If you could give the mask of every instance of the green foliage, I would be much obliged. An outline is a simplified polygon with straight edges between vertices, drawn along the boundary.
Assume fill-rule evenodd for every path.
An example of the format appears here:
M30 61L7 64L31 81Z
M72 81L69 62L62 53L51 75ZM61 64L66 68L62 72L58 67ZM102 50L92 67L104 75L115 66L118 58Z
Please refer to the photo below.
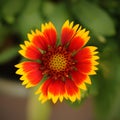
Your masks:
M19 31L24 37L25 39L26 37L26 33L31 32L32 29L36 28L40 28L40 26L43 22L41 15L39 10L40 8L41 1L39 0L33 1L35 0L28 0L28 2L22 11L22 13L18 16L17 21L17 26L16 26Z
M79 1L71 5L72 11L78 21L79 21L87 27L96 35L101 35L110 36L115 34L115 30L114 23L110 16L101 8L96 4L90 2L84 1Z
M101 62L101 70L99 72L97 77L95 77L99 80L97 80L98 84L98 93L95 98L96 108L97 114L97 118L99 118L99 120L113 120L113 119L117 120L119 113L118 114L117 110L120 109L119 101L120 99L119 91L120 87L120 77L119 73L120 67L120 59L118 55L117 50L118 50L116 45L115 42L110 42L106 47L103 52Z
M43 3L43 9L42 7L43 16L46 21L53 21L53 22L55 25L57 30L60 31L61 31L62 24L68 19L70 19L70 17L67 10L66 11L66 7L64 3L63 2L59 3L53 3L49 1L47 1Z
M25 0L6 0L6 1L3 5L1 11L1 13L4 19L7 23L12 24L15 22L15 18L16 16L22 9L24 2L23 1Z
M7 27L2 25L2 23L0 23L0 47L2 47L2 45L4 42L4 37L8 32Z
M1 51L0 58L0 64L6 63L8 61L17 56L18 52L17 53L18 49L18 46L13 46L15 47L12 47L3 51L2 53Z

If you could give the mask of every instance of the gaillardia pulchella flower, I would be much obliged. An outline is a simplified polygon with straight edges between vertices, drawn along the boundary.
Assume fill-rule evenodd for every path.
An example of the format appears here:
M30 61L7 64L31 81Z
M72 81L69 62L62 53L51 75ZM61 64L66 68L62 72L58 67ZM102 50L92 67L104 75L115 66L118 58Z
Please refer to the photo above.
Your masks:
M97 67L98 63L96 60L100 58L95 54L99 53L96 51L97 47L93 46L88 46L84 47L90 38L89 33L89 31L87 31L79 26L79 24L75 25L74 26L72 21L71 24L68 20L63 24L62 28L60 41L57 37L57 33L56 29L52 23L51 22L43 24L42 23L41 30L36 29L35 32L33 30L28 36L29 41L25 41L25 43L20 45L21 49L19 52L21 55L28 59L28 60L20 63L15 66L19 69L15 72L18 74L23 76L19 79L23 81L21 85L26 85L26 88L33 87L37 85L40 85L39 89L36 92L36 94L40 94L39 99L42 103L50 99L52 99L53 103L57 103L58 99L62 102L64 98L69 100L73 102L81 99L81 90L87 90L86 85L87 84L91 84L90 75L92 75L96 74Z

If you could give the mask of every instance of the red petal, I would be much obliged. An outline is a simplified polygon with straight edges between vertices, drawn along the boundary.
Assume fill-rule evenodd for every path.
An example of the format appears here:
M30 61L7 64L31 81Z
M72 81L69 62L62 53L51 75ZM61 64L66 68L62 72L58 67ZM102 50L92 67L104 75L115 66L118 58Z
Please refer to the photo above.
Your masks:
M40 59L41 55L40 51L35 47L32 45L30 47L29 45L26 49L25 54L26 57L32 60L35 60Z
M63 45L64 45L70 41L74 35L74 30L70 28L66 27L62 29L61 40Z
M37 35L33 37L32 42L35 46L43 50L46 50L47 49L49 44L50 44L48 40L45 36L41 34L42 35Z
M65 84L65 88L68 95L73 96L77 94L79 90L78 88L72 80L68 79L66 79Z
M80 72L86 73L90 73L92 70L94 74L95 72L94 71L98 69L94 66L98 64L99 63L95 61L99 58L99 57L95 55L95 54L99 53L96 51L94 51L98 48L93 46L89 46L87 47L86 47L79 51L74 57L75 60L77 61L76 66L76 67L79 71Z
M70 51L78 50L79 49L85 44L85 40L83 39L79 36L75 36L70 43L69 48Z
M71 74L74 82L76 85L77 86L79 86L85 79L86 81L87 75L83 74L78 71L73 71L75 72L71 72L73 73Z
M85 31L85 29L83 29L79 28L75 36L74 37L71 41L69 46L69 50L74 51L74 50L78 50L84 46L88 41L90 38L88 35L89 33L89 31Z
M64 88L65 85L63 81L61 80L54 80L49 87L49 92L51 93L55 96L61 95L65 94L65 86Z
M89 60L87 60L83 62L79 62L76 64L76 68L77 68L79 72L85 73L89 73L92 69L92 62Z
M44 35L46 38L46 40L47 38L51 46L54 46L56 43L57 38L57 34L56 30L54 26L50 21L47 25L47 23L44 25L42 25L42 31Z
M73 27L73 22L70 23L68 20L63 24L62 28L61 39L62 45L66 45L68 43L72 40L74 36L77 32L79 25L78 24L74 26Z
M41 80L43 76L41 71L39 70L35 70L37 69L33 70L28 73L27 73L26 77L31 84L34 85L38 84Z
M47 79L43 84L41 88L41 93L42 91L43 95L48 96L48 90L50 83L51 85L52 80L51 79Z
M83 61L87 59L91 59L92 58L92 54L90 49L88 48L90 47L85 47L87 48L84 48L78 52L75 56L75 59L78 61Z
M37 70L41 69L40 68L40 64L36 62L26 61L28 62L23 62L22 64L22 68L24 72L29 72L36 69Z
M20 45L22 49L20 50L19 51L20 54L29 59L34 60L39 60L41 56L41 52L33 45L32 45L27 41L25 41L25 45Z

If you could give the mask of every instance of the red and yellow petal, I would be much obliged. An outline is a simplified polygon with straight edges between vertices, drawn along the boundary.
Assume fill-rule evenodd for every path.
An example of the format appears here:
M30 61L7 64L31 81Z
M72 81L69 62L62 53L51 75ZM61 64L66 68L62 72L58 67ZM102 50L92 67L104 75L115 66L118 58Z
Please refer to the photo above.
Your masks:
M87 78L87 75L82 73L78 71L75 71L71 73L72 78L76 86L80 88L82 83L84 83ZM85 88L84 90L86 90Z
M85 74L92 75L96 74L96 70L98 70L97 66L96 68L94 64L91 60L86 60L86 61L79 63L76 64L76 67L78 71Z
M65 45L71 41L76 33L77 30L79 26L78 24L73 27L73 22L70 23L68 20L63 24L61 34L61 39L62 45Z
M91 84L91 81L89 76L78 71L73 71L75 72L72 72L71 76L72 74L72 78L74 82L77 87L83 90L87 90L86 84Z
M69 50L72 51L76 51L80 49L87 43L90 38L90 36L88 36L89 32L89 31L84 30L86 29L81 29L81 27L80 27L71 41L69 46Z
M59 80L57 80L47 79L41 86L37 91L36 94L40 94L39 101L40 99L42 103L43 103L49 99L52 99L53 103L56 103L58 100L59 98L60 102L62 102L64 97L65 97L65 85L63 81Z
M54 80L50 79L47 79L40 87L36 92L36 94L40 94L39 99L41 102L42 103L46 102L48 99L48 90L49 86L52 82Z
M76 68L80 71L78 72L84 73L90 75L96 74L96 72L95 72L98 68L95 66L99 64L98 63L96 60L97 60L100 58L95 54L99 53L95 50L98 48L93 46L89 46L87 47L86 47L81 50L75 55L74 59L77 61L76 66Z
M81 62L86 60L89 59L94 59L95 55L99 52L95 50L97 50L97 47L93 46L88 46L84 48L79 51L74 57L77 61ZM96 57L97 59L97 56ZM96 60L96 59L95 58L95 60Z
M19 79L23 81L22 85L26 85L26 88L32 87L36 85L42 80L43 76L41 71L39 70L34 69L34 70L31 71L26 73L27 74L23 74L23 76Z
M40 94L39 101L40 99L42 103L43 103L48 100L51 99L52 99L53 103L56 103L59 99L61 103L65 97L65 99L68 99L73 102L77 100L80 100L81 98L80 91L79 89L72 80L68 79L66 81L58 80L53 80L49 79L45 81L37 91L36 94Z
M41 57L41 53L34 45L27 41L25 41L25 45L22 44L19 46L23 49L19 50L19 53L26 58L33 60L39 60Z
M51 22L43 24L42 23L41 30L44 35L47 40L48 38L48 40L50 44L50 46L54 46L56 44L57 36L56 28L54 26Z
M58 99L62 102L65 94L65 86L64 81L60 80L53 80L53 81L50 85L48 91L48 98L51 99L52 99L53 103L56 103Z
M22 84L22 85L26 85L27 88L37 85L41 80L43 76L41 71L40 68L40 64L36 62L27 61L25 62L20 63L14 66L18 68L19 68L16 72L16 74L22 75L23 76L19 79L23 81Z
M87 75L86 79L79 85L79 88L85 91L87 90L86 84L87 84L91 85L91 80L89 76Z
M75 102L78 98L79 101L81 99L81 95L80 90L75 84L72 80L68 79L66 79L65 84L66 96L69 97L67 98L71 100L71 102Z
M31 31L33 32L30 34L29 32L28 37L28 38L30 41L31 42L39 49L45 50L49 47L47 46L50 45L50 41L48 41L48 40L44 35L44 34L37 29L36 28L36 32Z
M39 70L41 66L40 67L40 63L36 62L29 61L23 62L22 62L14 66L17 68L19 68L16 72L16 74L22 75L26 73L36 69L37 70Z

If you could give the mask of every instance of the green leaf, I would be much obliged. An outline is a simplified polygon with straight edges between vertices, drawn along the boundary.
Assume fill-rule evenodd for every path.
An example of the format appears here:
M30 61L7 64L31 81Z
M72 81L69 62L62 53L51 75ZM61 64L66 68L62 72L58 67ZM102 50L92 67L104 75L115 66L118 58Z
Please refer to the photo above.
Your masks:
M39 28L40 28L40 26L43 21L43 20L40 14L39 9L41 2L40 0L35 0L37 1L31 0L29 0L27 5L26 5L24 9L18 18L17 25L16 27L20 32L23 36L25 39L26 34L32 30L30 29Z
M16 55L17 57L18 52L17 52L19 48L16 46L9 48L0 53L0 64L2 64L9 61L15 57Z
M92 32L96 35L100 35L111 36L115 34L115 28L114 23L112 19L107 13L108 12L106 12L96 4L84 1L78 1L80 2L75 2L75 3L71 5L72 10L71 10L73 14L80 23L81 21L81 24L83 24L87 27L92 30Z
M116 44L117 43L112 42L108 42L110 43L104 48L103 54L102 52L100 59L101 57L101 72L100 70L96 78L98 83L98 93L95 98L96 111L97 115L97 120L116 120L120 119L120 116L118 110L120 110L120 103L119 105L120 97L120 93L119 95L120 87L120 73L119 75L120 69L120 58L118 52L118 48Z
M0 23L0 48L4 42L4 38L5 36L8 32L8 30L6 26L3 26L1 22Z
M61 29L61 28L63 24L67 19L71 19L66 9L66 7L64 3L63 2L57 3L56 4L51 2L46 1L46 2L43 3L43 6L42 11L44 16L48 21L52 21L55 25L56 29L59 31L58 35L60 33Z
M18 15L16 14L20 12L24 4L24 0L8 0L3 4L1 12L3 16L4 19L10 24L14 23L15 19L15 16Z

